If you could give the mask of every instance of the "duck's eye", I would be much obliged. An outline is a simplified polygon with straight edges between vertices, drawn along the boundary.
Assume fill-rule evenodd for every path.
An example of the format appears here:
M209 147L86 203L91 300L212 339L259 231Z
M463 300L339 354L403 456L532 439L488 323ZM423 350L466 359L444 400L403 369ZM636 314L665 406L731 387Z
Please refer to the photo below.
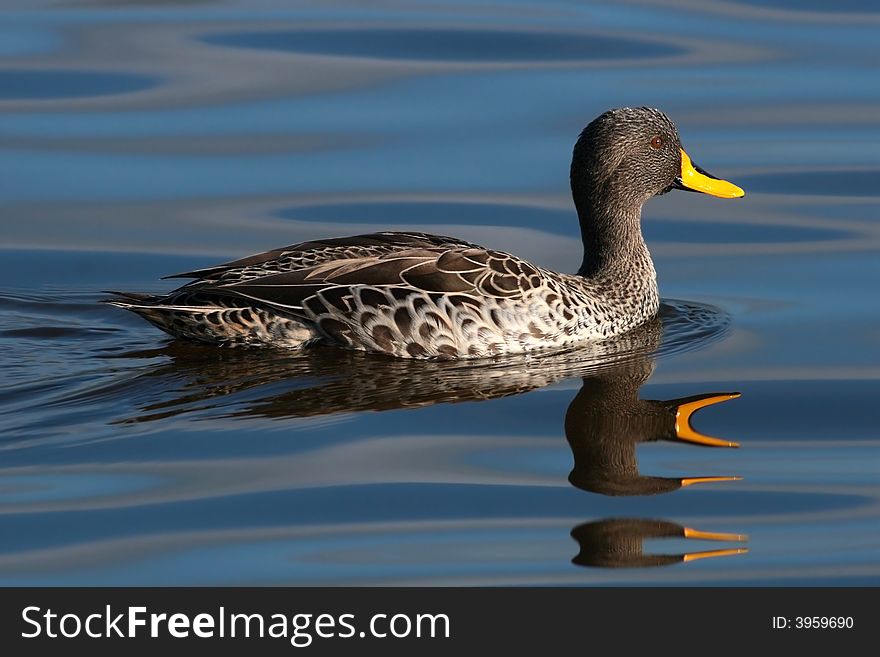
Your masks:
M659 136L654 136L651 140L650 145L653 149L658 150L663 146L663 138Z

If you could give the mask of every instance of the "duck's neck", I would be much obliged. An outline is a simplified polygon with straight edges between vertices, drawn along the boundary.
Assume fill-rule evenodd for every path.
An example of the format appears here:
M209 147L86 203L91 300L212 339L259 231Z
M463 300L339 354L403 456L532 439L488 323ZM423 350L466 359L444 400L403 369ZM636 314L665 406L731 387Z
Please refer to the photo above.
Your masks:
M656 275L648 249L641 232L641 204L625 203L615 198L612 190L606 189L604 194L592 194L587 190L573 189L574 202L579 216L584 253L583 261L577 273L582 277L630 287L634 284L641 288L644 283L656 289Z

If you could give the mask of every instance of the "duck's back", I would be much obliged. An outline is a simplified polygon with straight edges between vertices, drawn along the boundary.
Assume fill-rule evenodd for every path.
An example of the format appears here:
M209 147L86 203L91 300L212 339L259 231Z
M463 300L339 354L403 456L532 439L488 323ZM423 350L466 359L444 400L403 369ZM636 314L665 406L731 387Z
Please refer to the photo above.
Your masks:
M300 270L327 263L367 257L376 257L393 254L398 251L415 248L439 248L476 247L476 245L454 238L418 232L394 232L392 231L308 241L271 250L215 266L172 275L164 278L196 278L189 286L209 284L231 284L255 279L274 274Z

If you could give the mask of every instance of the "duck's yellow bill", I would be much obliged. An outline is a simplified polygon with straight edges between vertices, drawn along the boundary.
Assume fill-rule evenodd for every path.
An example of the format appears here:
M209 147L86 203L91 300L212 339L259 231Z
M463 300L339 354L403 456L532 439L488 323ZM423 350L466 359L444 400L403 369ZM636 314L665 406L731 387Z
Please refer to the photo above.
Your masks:
M745 193L741 188L727 181L715 178L697 166L693 164L690 158L684 150L680 148L681 158L681 175L678 183L685 189L704 193L723 198L736 198L743 197Z

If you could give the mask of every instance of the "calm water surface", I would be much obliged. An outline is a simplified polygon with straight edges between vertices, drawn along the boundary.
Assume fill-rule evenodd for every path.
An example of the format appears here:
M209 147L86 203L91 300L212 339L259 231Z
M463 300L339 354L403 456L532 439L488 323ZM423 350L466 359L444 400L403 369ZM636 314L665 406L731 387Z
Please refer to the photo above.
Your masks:
M585 2L361 3L44 1L4 3L0 28L0 584L223 584L880 585L880 384L880 258L880 85L877 81L879 11L870 2ZM165 290L163 275L302 240L382 229L416 229L449 234L517 253L550 268L572 272L580 262L580 243L567 185L571 146L584 123L611 106L660 106L673 117L695 162L747 189L741 202L675 192L649 202L643 222L666 302L660 319L626 340L589 351L475 363L410 363L334 351L302 354L223 350L175 343L136 317L96 303L104 289ZM742 394L693 414L693 431L740 443L739 449L705 447L676 440L675 409L712 393ZM685 528L728 535L712 541L684 537Z

